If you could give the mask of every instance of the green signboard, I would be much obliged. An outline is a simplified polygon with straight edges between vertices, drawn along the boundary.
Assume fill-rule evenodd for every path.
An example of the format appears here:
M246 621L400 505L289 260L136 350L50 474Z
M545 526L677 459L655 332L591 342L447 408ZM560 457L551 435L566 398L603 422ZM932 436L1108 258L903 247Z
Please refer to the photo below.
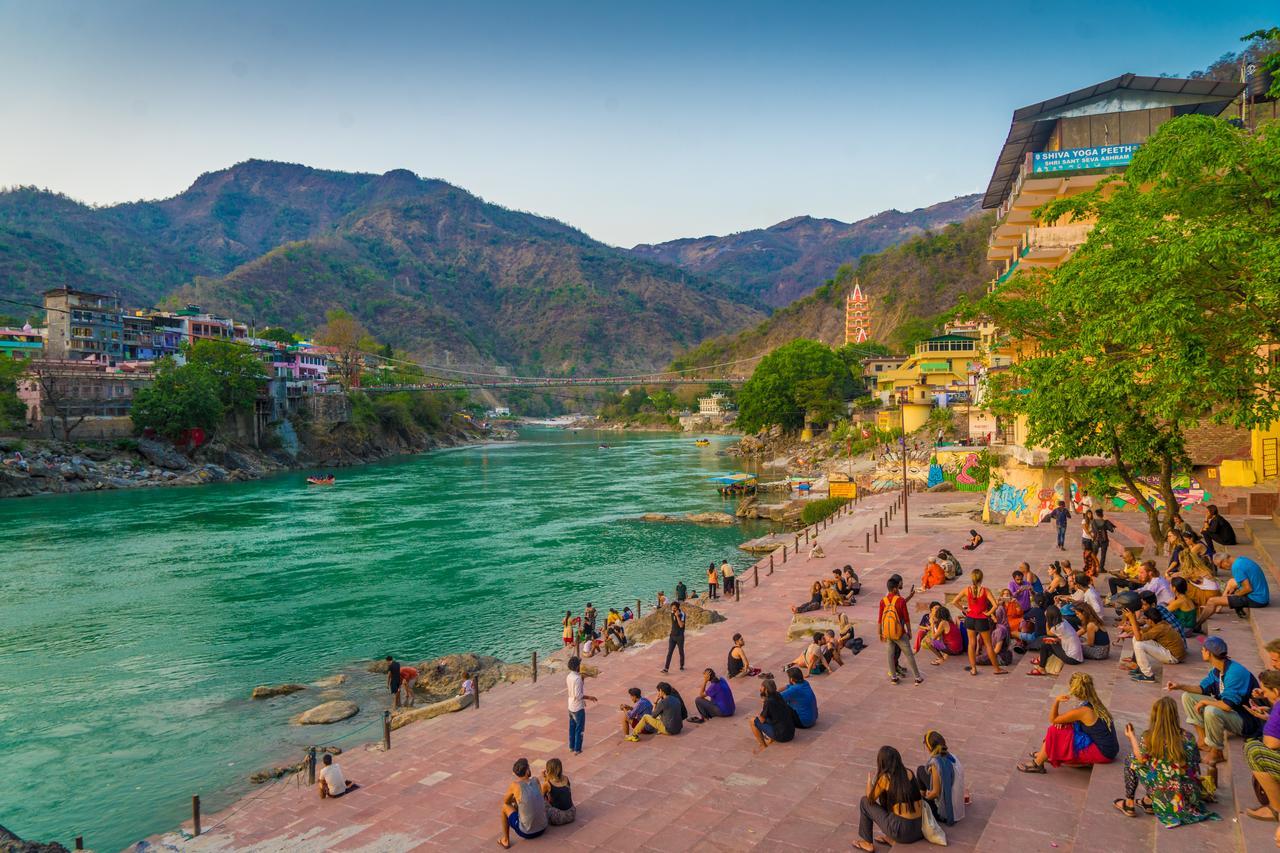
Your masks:
M1137 143L1118 145L1035 152L1033 156L1032 170L1033 174L1122 166L1129 164L1135 151L1140 147Z

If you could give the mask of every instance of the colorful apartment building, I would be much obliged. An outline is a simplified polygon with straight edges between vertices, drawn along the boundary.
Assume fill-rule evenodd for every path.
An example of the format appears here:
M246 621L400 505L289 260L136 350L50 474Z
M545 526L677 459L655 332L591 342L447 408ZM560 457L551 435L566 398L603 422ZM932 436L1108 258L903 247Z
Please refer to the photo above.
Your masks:
M1094 223L1086 221L1062 224L1039 221L1034 212L1044 204L1091 190L1107 176L1122 173L1142 143L1165 122L1183 115L1198 114L1227 118L1239 117L1243 84L1223 81L1125 75L1016 110L983 201L983 207L998 211L988 246L988 259L997 265L997 274L988 288L993 291L1021 269L1058 267L1086 240ZM1051 468L1044 448L1028 446L1025 417L1002 425L1005 439L999 472L993 478L985 512L987 520L1007 524L1035 524L1072 486L1074 471L1107 462L1102 459L1064 460ZM1205 447L1238 447L1233 458L1218 456L1191 459L1216 486L1250 485L1263 477L1276 477L1280 423L1237 436L1235 442L1204 442ZM1026 345L988 326L979 330L987 355L982 374L1000 369L1026 352ZM1274 102L1250 117L1256 121L1276 116ZM975 387L975 401L981 405L983 388Z
M81 360L89 358L111 362L122 359L124 333L119 299L113 296L63 287L50 290L44 294L47 327L44 348L44 357L57 360Z
M0 327L0 359L20 359L42 356L44 345L44 339L43 330L35 329L28 324L20 328L8 328Z

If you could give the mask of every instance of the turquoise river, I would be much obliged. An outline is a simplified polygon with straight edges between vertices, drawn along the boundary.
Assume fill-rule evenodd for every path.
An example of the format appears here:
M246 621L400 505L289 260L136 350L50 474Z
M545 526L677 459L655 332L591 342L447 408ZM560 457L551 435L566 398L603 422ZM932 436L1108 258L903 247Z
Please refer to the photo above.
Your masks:
M343 737L346 746L380 736L379 677L364 672L358 661L393 653L412 662L468 649L524 661L532 650L556 648L564 609L629 604L683 578L693 587L710 559L751 560L733 546L761 530L637 522L639 513L723 509L707 476L736 467L716 454L729 439L698 448L688 436L527 430L517 442L457 449L341 471L337 486L307 488L300 473L248 483L15 499L0 504L0 762L0 823L23 837L71 844L76 835L96 850L117 850L155 832L174 828L190 814L190 796L199 793L208 813L251 791L246 777L256 769L299 760L304 745ZM316 687L294 696L256 702L247 698L255 684L314 681L339 672L352 674L345 691L363 705L357 718L329 727L290 727L288 717L319 701Z

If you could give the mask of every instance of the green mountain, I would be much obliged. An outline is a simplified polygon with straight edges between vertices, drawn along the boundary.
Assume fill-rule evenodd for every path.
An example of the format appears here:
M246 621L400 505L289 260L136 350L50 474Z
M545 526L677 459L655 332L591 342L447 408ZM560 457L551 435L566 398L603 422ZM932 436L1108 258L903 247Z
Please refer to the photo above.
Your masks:
M250 161L200 177L187 191L168 199L92 208L55 194L24 187L0 193L0 277L7 293L35 299L45 289L61 285L118 293L127 304L192 303L264 324L307 330L319 324L330 307L350 310L384 341L429 361L542 368L555 371L652 368L700 341L761 319L758 308L722 295L719 283L600 243L561 222L492 205L450 184L398 170L379 175L336 172L283 163Z
M994 216L986 213L946 226L875 254L863 256L856 265L841 265L834 278L805 297L777 310L767 319L742 332L712 339L675 359L678 367L714 364L750 358L798 338L819 340L833 346L843 345L846 298L857 281L871 302L872 340L902 352L917 340L931 333L943 314L955 305L960 296L981 294L995 272L986 259L986 247ZM735 370L748 374L753 366L748 362Z
M658 244L640 244L630 250L639 257L663 262L721 282L726 295L745 301L776 307L784 306L811 292L821 282L831 277L838 267L950 223L964 220L978 213L981 197L976 193L908 212L891 210L851 223L805 216L792 218L768 228L751 230L720 237L685 238Z

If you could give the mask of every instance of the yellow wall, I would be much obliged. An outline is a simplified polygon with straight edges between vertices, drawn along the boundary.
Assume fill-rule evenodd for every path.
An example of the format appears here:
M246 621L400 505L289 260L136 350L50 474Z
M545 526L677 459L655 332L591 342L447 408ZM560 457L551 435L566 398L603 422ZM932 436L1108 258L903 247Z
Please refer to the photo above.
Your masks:
M992 471L983 510L983 522L991 524L1002 524L1006 526L1035 526L1054 507L1066 488L1066 482L1061 469L1029 467L1007 457Z
M908 403L901 407L904 433L911 433L923 427L927 422L933 405L926 404Z

